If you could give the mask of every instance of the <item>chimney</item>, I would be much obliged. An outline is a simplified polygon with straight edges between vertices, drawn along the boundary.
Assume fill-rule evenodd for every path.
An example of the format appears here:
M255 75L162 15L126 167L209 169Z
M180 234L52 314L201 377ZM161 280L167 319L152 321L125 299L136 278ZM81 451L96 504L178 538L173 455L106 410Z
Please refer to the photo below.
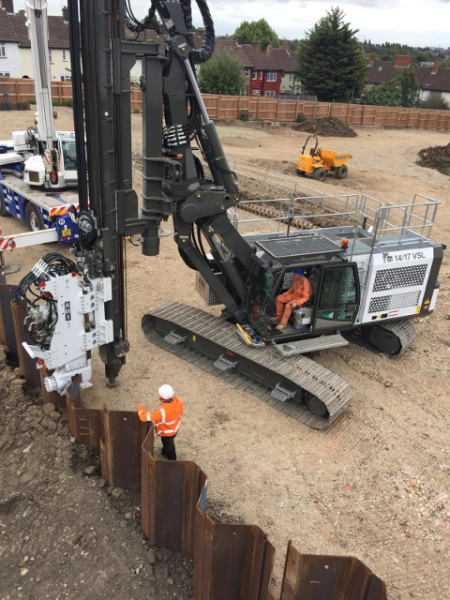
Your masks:
M14 11L13 0L0 0L0 5L2 10L4 10L8 13L14 13Z
M431 75L436 75L439 67L439 61L435 61L432 68Z
M410 65L411 61L411 57L407 55L397 55L395 63L395 67L403 68L411 66Z
M254 47L259 50L261 49L260 46L261 46L261 42L259 41L253 41L252 40L251 45Z
M241 46L241 35L237 35L236 42L238 46Z
M375 59L376 55L375 53L371 53L368 62L368 68L371 68L373 66Z
M203 27L200 27L196 28L196 33L202 37L203 38L205 34L205 28Z
M62 9L63 21L64 23L68 23L69 21L68 9L67 6L64 6Z
M289 52L291 49L291 42L288 40L282 40L281 44L282 48L283 49Z
M269 44L266 49L266 54L268 58L271 58L273 48L272 45Z

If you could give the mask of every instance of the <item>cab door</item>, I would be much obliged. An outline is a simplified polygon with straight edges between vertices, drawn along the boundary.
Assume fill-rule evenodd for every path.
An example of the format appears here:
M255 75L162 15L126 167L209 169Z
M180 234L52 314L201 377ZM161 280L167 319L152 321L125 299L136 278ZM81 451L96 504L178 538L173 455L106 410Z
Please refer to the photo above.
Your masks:
M357 266L354 262L350 264L346 264L327 266L323 266L318 289L318 294L313 331L344 329L351 327L356 318L360 302L360 290Z

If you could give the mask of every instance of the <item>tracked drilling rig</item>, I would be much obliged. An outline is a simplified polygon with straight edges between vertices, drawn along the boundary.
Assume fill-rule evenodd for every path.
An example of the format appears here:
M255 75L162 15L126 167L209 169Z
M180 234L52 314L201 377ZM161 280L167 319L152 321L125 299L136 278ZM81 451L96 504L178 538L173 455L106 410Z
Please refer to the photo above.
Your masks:
M402 206L376 204L369 216L366 196L339 226L311 231L289 228L287 232L241 236L229 217L241 201L237 176L231 171L197 85L195 65L211 58L214 47L214 26L205 0L196 0L206 28L202 48L194 48L190 0L154 1L144 21L136 20L128 0L82 0L69 2L76 140L84 140L79 53L79 38L82 48L87 154L87 168L78 160L80 210L71 213L82 234L74 247L73 261L47 254L21 283L17 299L30 315L26 324L36 343L27 350L55 372L45 382L48 389L65 390L74 374L82 374L84 386L91 383L90 351L99 346L109 385L115 385L129 348L125 317L126 301L124 246L126 236L140 235L143 254L149 257L159 254L159 224L172 216L175 240L184 263L198 273L197 279L210 303L224 304L222 319L173 301L150 312L141 321L149 340L262 398L303 423L316 428L326 428L342 414L352 395L346 382L304 355L311 352L345 344L340 332L356 331L389 356L401 354L416 337L412 317L428 316L434 308L439 286L437 279L444 246L432 242L429 237L438 202L420 196ZM142 62L143 134L143 199L141 209L132 182L130 71L138 58ZM285 330L276 330L272 322L277 295L290 286L294 270L303 269L313 288L309 302L294 311ZM145 32L156 13L165 25L163 56L155 43L147 41ZM293 216L290 207L285 216L288 228ZM200 156L194 154L193 143L200 149ZM136 34L127 38L126 27Z

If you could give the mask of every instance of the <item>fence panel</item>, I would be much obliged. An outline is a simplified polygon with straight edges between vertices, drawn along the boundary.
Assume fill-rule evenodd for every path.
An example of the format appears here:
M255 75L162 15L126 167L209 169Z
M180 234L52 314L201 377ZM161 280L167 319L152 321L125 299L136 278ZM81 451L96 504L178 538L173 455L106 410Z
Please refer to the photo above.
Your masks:
M303 113L309 120L333 116L350 125L446 130L450 128L450 111L393 107L307 101L300 101L252 96L233 96L204 94L203 99L211 119L236 119L241 111L248 110L250 119L261 119L268 121L295 122L298 114ZM35 97L34 80L0 77L0 110L12 110L18 107L22 108ZM52 85L52 97L55 102L60 103L72 99L72 86L70 82L62 82L54 81ZM140 88L131 88L131 111L138 110L142 112L142 93Z

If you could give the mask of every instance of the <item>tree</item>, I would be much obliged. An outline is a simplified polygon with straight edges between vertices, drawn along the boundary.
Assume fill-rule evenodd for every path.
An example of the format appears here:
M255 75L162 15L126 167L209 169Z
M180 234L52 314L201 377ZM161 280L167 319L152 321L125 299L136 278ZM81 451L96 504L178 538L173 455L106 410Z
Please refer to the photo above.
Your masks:
M276 33L265 19L261 19L258 21L247 22L249 21L243 21L231 37L232 39L236 39L240 34L242 43L249 44L253 41L261 41L261 50L265 50L269 44L276 48L280 47L280 39Z
M364 82L367 66L367 59L360 43L355 36L358 30L352 30L349 23L344 23L344 12L338 7L333 9L307 32L306 38L298 45L297 56L298 66L295 73L300 79L304 91L309 94L316 95L320 101L348 101L353 96L359 95Z
M388 83L383 83L366 91L361 97L364 103L370 105L393 106L412 107L416 107L420 105L419 92L419 85L414 68L410 67L403 70L401 74L393 79Z
M404 68L400 75L393 79L398 79L400 90L400 105L404 107L416 107L419 103L419 90L420 88L415 69L414 67Z
M361 96L363 103L368 105L391 106L400 106L400 88L395 77L390 83L382 83L378 86L365 91Z
M198 79L199 86L202 92L206 93L232 95L238 95L246 90L246 81L242 73L243 69L243 65L240 59L231 55L228 51L225 50L216 54L208 61L201 66Z
M450 59L445 59L439 62L439 68L446 69L450 69Z
M433 61L433 55L432 51L428 50L429 51L420 50L415 56L415 60L414 62L418 63L425 62L429 62Z

